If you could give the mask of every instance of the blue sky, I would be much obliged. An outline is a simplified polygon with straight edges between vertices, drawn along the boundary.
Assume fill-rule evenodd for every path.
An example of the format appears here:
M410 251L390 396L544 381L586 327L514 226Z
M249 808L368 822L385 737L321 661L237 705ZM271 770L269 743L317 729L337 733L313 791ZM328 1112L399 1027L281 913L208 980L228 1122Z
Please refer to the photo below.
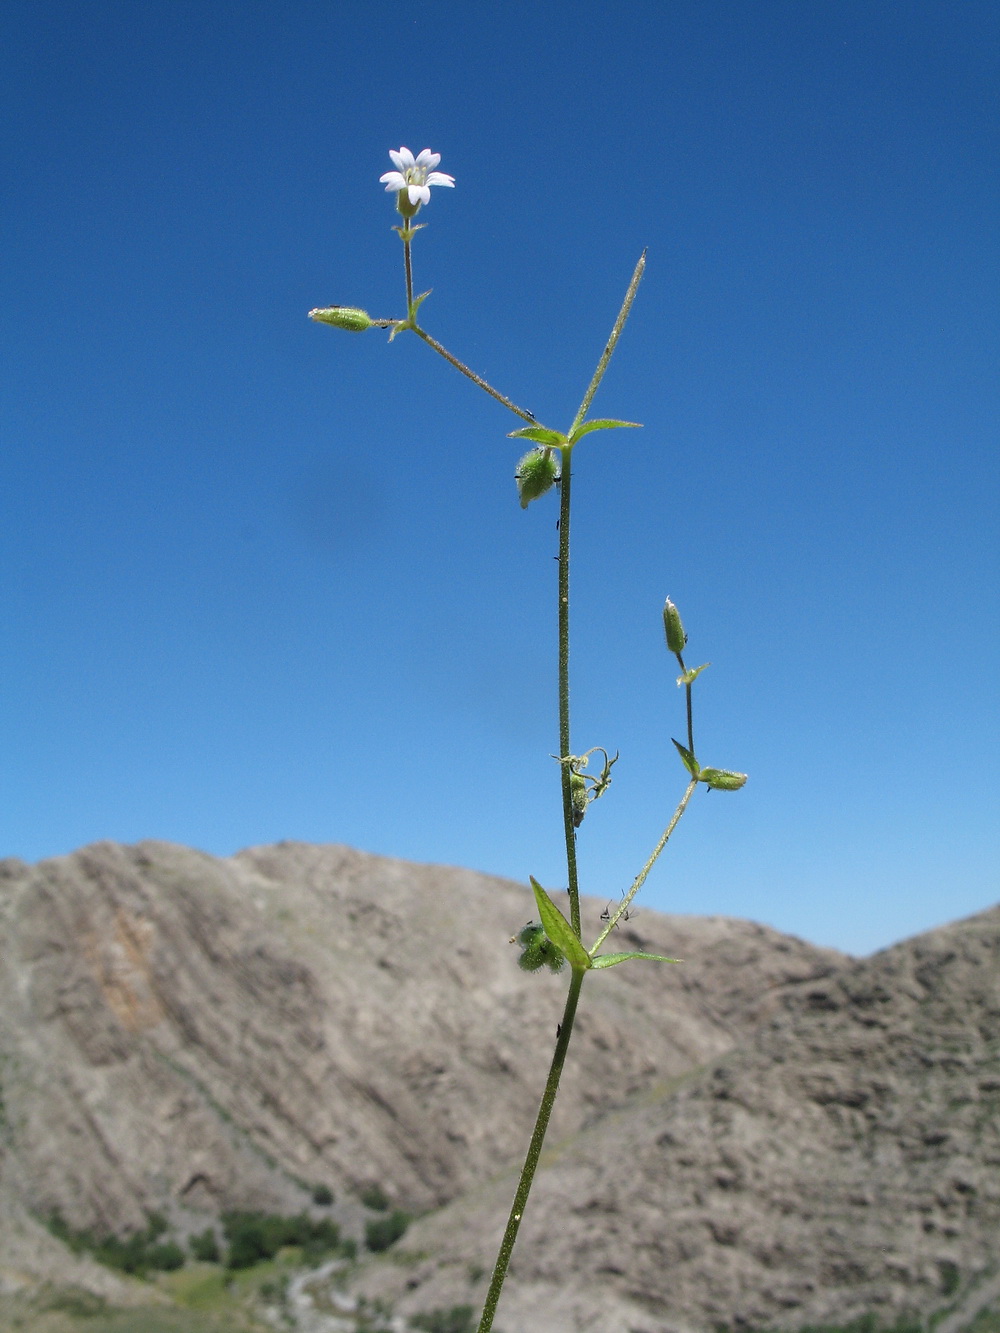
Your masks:
M662 641L660 606L669 593L685 616L691 660L714 663L697 684L700 759L751 773L741 794L700 794L644 892L652 907L747 916L860 953L997 901L998 96L1000 13L993 3L505 3L90 3L8 0L3 10L5 370L0 538L0 853L35 860L99 839L169 838L220 854L283 838L344 842L373 851L562 884L554 681L555 497L520 511L513 486L517 422L413 338L347 334L309 323L308 308L337 301L400 316L404 278L391 198L378 183L390 148L431 146L458 183L423 210L414 261L426 328L549 426L569 425L642 247L649 247L647 278L594 410L645 422L643 431L592 434L574 454L574 747L621 749L614 785L580 830L583 889L612 899L630 883L684 787L669 736L682 734L682 703Z

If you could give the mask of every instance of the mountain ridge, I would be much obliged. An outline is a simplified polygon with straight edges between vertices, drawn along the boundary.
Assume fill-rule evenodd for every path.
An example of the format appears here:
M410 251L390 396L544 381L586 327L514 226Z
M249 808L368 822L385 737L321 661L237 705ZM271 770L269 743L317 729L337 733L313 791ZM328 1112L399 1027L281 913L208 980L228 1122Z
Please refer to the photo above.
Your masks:
M317 1183L346 1201L377 1184L392 1204L425 1214L402 1246L420 1245L428 1257L405 1272L393 1252L358 1269L356 1291L408 1310L481 1298L466 1274L486 1267L546 1071L566 979L521 974L506 940L534 913L526 886L454 867L418 865L339 847L286 842L220 857L150 840L131 847L106 842L36 864L0 861L0 1075L6 1116L0 1146L0 1284L53 1280L62 1250L40 1223L56 1212L73 1228L125 1235L161 1211L182 1236L229 1208L290 1213L308 1206ZM634 963L588 979L543 1170L533 1194L500 1323L507 1333L594 1329L659 1333L720 1327L788 1327L856 1308L887 1314L938 1308L949 1263L966 1285L989 1268L996 1201L990 1183L996 1122L989 1087L1000 1046L1000 908L858 961L755 924L721 917L673 917L646 908L617 932L623 946L687 958L682 968ZM913 1089L920 1041L933 1051L927 1106L977 1087L938 1156L966 1154L976 1202L956 1236L938 1235L896 1285L873 1271L852 1283L795 1210L820 1180L882 1180L863 1152L896 1143L902 1217L926 1203L927 1180L891 1105L920 1110ZM873 1201L827 1208L829 1226L853 1226L844 1254L875 1245L852 1211L881 1208ZM73 1282L108 1291L116 1279L73 1256ZM789 1241L796 1231L830 1261L812 1269ZM681 1217L687 1249L652 1233ZM597 933L602 902L587 899L584 915ZM580 1156L580 1144L596 1145L601 1168ZM874 1064L890 1078L881 1094L869 1075Z

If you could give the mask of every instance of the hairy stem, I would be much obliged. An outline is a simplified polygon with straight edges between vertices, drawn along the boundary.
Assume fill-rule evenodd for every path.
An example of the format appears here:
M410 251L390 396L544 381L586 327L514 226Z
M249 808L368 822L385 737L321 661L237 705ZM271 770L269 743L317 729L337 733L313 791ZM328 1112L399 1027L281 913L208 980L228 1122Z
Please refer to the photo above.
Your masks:
M580 992L585 974L584 970L574 970L572 976L555 1048L548 1076L491 1281L477 1333L488 1333L491 1328L504 1281L541 1152L571 1036Z
M634 881L629 891L610 918L606 926L590 950L592 956L617 924L626 911L641 887L653 865L663 850L685 811L692 795L698 784L697 780L692 778L668 825L664 831L646 863Z
M558 590L558 692L559 714L559 756L565 761L571 753L570 742L569 654L570 650L569 592L570 556L571 472L572 448L561 449ZM563 815L571 925L579 937L581 931L578 873L576 857L576 833L572 800L571 767L566 761L560 764L561 775Z
M412 325L413 331L426 343L452 365L490 395L519 417L533 425L537 425L536 418L530 412L520 407L510 399L495 389L484 379L464 364L419 326Z
M411 254L411 243L406 222L404 219L404 256L406 287L406 295L408 318L412 311L413 297L412 263Z

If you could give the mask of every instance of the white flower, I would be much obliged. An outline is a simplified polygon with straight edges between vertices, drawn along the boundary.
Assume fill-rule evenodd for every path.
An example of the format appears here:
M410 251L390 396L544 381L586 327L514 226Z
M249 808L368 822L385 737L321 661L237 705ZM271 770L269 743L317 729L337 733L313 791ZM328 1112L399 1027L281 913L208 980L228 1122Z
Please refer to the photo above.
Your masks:
M380 182L385 184L387 192L406 190L408 202L413 210L430 201L430 186L439 185L454 187L454 180L452 176L434 170L440 161L440 155L425 147L415 158L409 148L401 147L399 151L390 150L389 154L398 170L385 173L380 178Z

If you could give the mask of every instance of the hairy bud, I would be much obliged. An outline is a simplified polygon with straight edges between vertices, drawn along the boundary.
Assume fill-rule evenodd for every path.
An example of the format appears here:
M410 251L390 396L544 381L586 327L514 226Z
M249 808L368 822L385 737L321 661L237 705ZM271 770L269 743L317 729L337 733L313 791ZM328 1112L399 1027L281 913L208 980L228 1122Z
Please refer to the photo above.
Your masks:
M317 322L325 323L345 330L358 332L366 330L372 326L372 320L364 310L343 306L332 306L327 308L315 308L309 312L309 318Z
M711 789L733 791L741 789L747 781L748 775L746 774L709 767L700 768L698 775L699 780L704 781Z
M536 922L530 922L510 940L522 946L522 952L518 959L518 965L525 971L534 972L546 965L553 972L559 972L565 963L565 957L546 935L542 926Z
M580 774L571 771L570 778L571 801L574 827L578 828L582 824L589 801L589 796L585 780Z
M560 477L560 468L553 449L546 446L537 446L524 455L518 463L515 475L521 507L525 510L530 502L547 492Z
M665 603L663 611L663 618L668 650L675 654L681 653L686 645L687 639L677 607L668 597Z

